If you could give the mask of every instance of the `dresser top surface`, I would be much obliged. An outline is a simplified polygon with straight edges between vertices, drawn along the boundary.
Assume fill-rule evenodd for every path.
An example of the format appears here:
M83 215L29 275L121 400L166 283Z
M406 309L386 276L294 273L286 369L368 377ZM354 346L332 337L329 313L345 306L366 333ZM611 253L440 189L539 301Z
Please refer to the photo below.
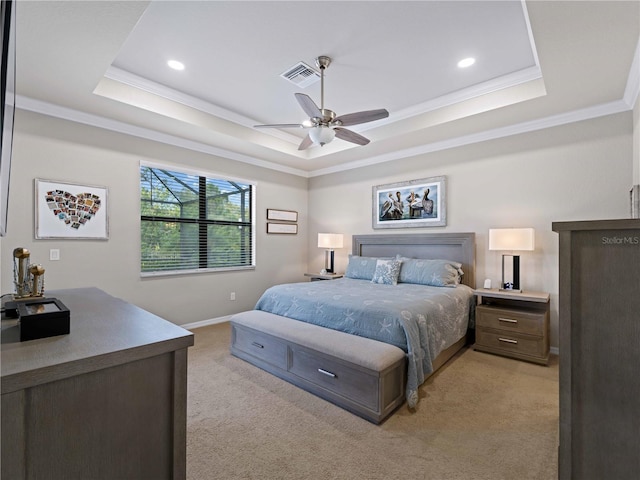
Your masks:
M70 311L70 334L19 342L19 327L16 321L2 320L1 369L3 393L10 377L26 374L43 374L67 366L88 362L99 366L101 357L109 357L109 363L113 364L115 356L121 356L123 363L150 356L148 349L152 347L155 355L161 350L172 351L193 345L193 334L182 328L136 306L114 297L96 288L49 291L45 297L60 299Z
M614 219L610 220L575 221L561 222L552 222L552 230L556 232L567 231L596 230L640 230L640 219Z

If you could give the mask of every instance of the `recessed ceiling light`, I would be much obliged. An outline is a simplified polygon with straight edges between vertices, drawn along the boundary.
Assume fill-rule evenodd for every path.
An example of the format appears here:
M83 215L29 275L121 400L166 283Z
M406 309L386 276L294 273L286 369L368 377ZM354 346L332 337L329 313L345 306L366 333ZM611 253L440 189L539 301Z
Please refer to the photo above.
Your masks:
M175 70L181 71L185 69L185 65L181 62L174 60L169 60L167 63L167 65L171 68Z
M475 62L475 58L471 57L469 57L459 61L457 65L460 68L466 68L474 64Z

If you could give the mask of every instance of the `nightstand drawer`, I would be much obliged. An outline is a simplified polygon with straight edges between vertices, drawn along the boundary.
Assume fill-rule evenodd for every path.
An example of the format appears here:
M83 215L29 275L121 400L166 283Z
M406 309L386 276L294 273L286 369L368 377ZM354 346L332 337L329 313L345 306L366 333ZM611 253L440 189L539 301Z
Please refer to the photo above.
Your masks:
M476 349L481 350L486 346L490 351L496 350L540 357L546 355L545 349L545 345L542 338L535 337L504 331L500 332L478 328L476 332Z
M478 327L483 327L512 332L543 336L544 332L546 313L527 312L520 310L516 310L480 305L476 308L476 322Z

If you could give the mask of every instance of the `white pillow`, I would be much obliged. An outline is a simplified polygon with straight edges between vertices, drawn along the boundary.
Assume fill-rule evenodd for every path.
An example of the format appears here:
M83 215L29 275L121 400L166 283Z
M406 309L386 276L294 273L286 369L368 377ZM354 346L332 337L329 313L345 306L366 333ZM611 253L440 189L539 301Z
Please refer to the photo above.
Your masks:
M372 283L392 285L397 285L399 273L400 273L401 261L394 259L386 260L378 259L376 263L376 267L374 275L371 281Z

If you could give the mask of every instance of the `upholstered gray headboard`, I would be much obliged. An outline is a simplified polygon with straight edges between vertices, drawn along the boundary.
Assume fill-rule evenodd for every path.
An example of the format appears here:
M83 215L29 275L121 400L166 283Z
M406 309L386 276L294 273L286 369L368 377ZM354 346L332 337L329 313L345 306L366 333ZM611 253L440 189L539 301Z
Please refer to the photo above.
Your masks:
M398 254L412 258L439 259L453 260L462 263L462 268L465 273L461 283L476 288L475 273L475 233L435 233L433 234L390 234L368 235L354 235L352 242L352 253L356 255L374 257L392 257Z

